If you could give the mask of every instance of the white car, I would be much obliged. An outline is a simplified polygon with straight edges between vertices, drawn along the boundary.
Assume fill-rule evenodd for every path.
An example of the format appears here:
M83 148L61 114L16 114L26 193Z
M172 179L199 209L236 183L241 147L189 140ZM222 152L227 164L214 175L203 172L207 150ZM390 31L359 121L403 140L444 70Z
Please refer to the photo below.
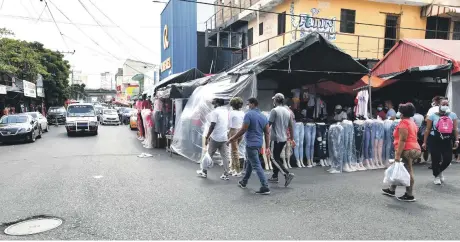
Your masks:
M92 104L84 103L75 103L71 104L67 107L66 122L66 126L67 134L70 136L75 133L85 133L83 132L90 133L97 135L98 133L98 125L97 116L95 112L94 108Z
M110 124L115 125L119 125L121 124L117 111L113 109L103 109L102 112L102 116L100 121L102 125Z
M47 132L49 131L49 128L47 118L43 116L40 112L28 112L24 114L26 114L31 115L38 123L42 131Z

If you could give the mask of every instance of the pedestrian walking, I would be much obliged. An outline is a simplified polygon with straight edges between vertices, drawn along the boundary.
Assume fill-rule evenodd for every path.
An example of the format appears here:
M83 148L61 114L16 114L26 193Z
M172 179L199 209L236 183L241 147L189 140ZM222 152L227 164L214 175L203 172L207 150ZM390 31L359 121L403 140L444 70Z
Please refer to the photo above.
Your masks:
M231 99L230 104L233 110L229 114L229 136L230 138L235 135L241 128L243 124L244 113L241 109L243 105L243 101L240 97L236 97ZM230 174L234 176L241 177L241 166L240 161L245 159L240 159L240 155L239 146L243 138L241 137L230 143L231 153L231 163Z
M403 196L396 198L401 201L412 202L416 200L413 193L414 181L413 165L416 160L420 158L421 154L421 149L417 139L418 128L414 121L411 119L415 113L415 107L411 102L406 104L401 104L398 111L400 114L401 120L393 132L395 152L395 162L403 162L410 175L410 186L406 187L406 192ZM394 197L395 195L396 186L394 185L382 190L385 195Z
M267 155L270 155L269 130L268 120L261 112L258 107L258 101L255 97L248 100L249 111L245 114L242 128L238 131L236 135L232 136L227 143L228 144L238 139L245 134L246 144L247 163L245 174L242 180L238 182L239 187L245 189L253 170L255 170L261 183L261 188L255 194L267 195L270 194L270 190L268 186L268 182L263 170L259 157L260 151L263 145L264 136L265 136L266 144L265 151Z
M447 99L443 98L440 103L439 110L430 116L428 118L424 138L424 142L422 146L425 150L427 145L431 154L433 177L434 175L434 184L440 185L444 182L445 178L443 175L443 171L452 163L453 148L458 148L459 143L458 138L458 118L456 114L449 109L449 103Z
M229 154L228 147L226 144L228 140L227 132L228 126L228 117L229 119L228 109L224 105L224 100L219 98L215 98L212 102L214 106L214 110L210 113L210 120L211 124L208 131L206 138L205 144L208 148L207 152L212 159L218 149L223 161L224 172L220 178L223 180L229 180ZM210 163L204 164L202 163L201 169L197 171L197 174L205 179L207 176L207 171L209 168Z
M285 106L284 103L285 99L284 94L278 93L272 97L273 103L275 107L271 110L269 118L269 125L271 126L270 139L273 144L273 157L272 161L273 165L273 172L272 177L268 179L269 182L274 183L278 183L278 173L282 170L284 174L285 178L285 188L289 185L294 177L294 174L289 172L287 168L281 160L281 153L286 144L288 137L286 131L288 128L290 133L290 137L293 137L293 128L294 126L291 118L291 114ZM293 147L297 144L293 141L291 143Z

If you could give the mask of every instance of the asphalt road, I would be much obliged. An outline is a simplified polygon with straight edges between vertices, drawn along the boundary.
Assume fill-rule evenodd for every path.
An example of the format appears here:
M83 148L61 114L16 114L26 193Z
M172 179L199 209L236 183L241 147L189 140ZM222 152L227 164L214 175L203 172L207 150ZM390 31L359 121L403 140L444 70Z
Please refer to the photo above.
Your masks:
M198 165L176 156L171 158L162 150L148 150L155 156L148 158L137 158L139 154L146 151L135 137L135 133L125 126L101 127L99 136L67 137L63 126L53 129L34 144L0 145L0 223L8 223L39 215L49 215L65 219L62 227L40 234L21 237L14 237L0 234L0 239L93 240L138 240L184 239L221 240L225 239L242 240L330 240L334 239L347 240L404 240L408 239L429 240L459 240L460 199L460 165L452 165L445 173L446 185L434 186L429 170L424 166L416 167L416 203L405 203L381 195L383 170L331 175L326 173L319 167L308 169L294 169L296 177L289 188L272 186L272 194L268 196L257 196L252 193L259 187L258 178L254 175L246 191L236 187L236 178L227 182L219 180L220 168L212 169L207 180L196 177L195 171ZM404 193L402 188L397 193Z

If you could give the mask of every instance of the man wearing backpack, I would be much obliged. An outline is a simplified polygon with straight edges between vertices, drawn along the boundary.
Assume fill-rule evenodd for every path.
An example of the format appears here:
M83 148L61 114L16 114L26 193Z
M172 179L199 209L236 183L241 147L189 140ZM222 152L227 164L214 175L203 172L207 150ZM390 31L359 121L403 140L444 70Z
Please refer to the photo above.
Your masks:
M428 117L424 137L424 141L422 146L425 150L428 143L429 150L431 154L433 176L435 177L434 184L441 185L445 180L443 172L450 164L452 160L452 149L457 148L459 144L458 138L458 119L456 114L449 109L449 103L447 99L442 99L440 103L439 109L436 113L432 114Z

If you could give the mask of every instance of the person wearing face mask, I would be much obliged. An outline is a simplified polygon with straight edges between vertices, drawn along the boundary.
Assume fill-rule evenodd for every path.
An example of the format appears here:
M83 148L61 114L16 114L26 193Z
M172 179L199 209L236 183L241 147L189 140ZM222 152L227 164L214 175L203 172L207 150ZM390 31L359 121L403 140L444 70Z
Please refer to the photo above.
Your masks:
M385 102L385 109L387 110L385 118L388 119L394 120L396 115L396 113L394 109L393 110L393 105L392 101L388 100L386 101Z
M335 110L334 121L339 122L344 121L342 120L347 120L348 117L346 112L343 110L341 105L336 105Z
M426 149L428 143L429 150L431 154L432 164L432 170L434 178L434 184L440 185L444 182L445 178L443 175L443 171L451 164L453 154L452 153L453 147L457 148L459 144L458 138L458 119L456 114L450 111L448 100L444 98L440 102L439 108L437 112L428 117L424 137L424 141L422 147Z
M427 113L426 118L426 120L433 114L439 111L439 108L442 97L440 96L435 96L432 100L432 104L431 104L432 106Z
M410 175L410 186L406 187L406 193L402 196L397 198L398 200L407 202L411 202L415 201L413 190L414 183L413 164L421 155L421 149L419 144L417 140L417 133L418 129L415 123L410 118L414 116L415 111L415 107L411 102L406 104L400 104L398 112L400 115L401 120L393 132L395 153L395 162L403 162L406 168ZM393 185L386 189L382 189L383 193L386 195L393 197L395 196L396 186Z
M381 104L380 103L377 107L377 116L381 118L383 120L387 119L386 118L386 114L384 110L383 109L383 105Z

